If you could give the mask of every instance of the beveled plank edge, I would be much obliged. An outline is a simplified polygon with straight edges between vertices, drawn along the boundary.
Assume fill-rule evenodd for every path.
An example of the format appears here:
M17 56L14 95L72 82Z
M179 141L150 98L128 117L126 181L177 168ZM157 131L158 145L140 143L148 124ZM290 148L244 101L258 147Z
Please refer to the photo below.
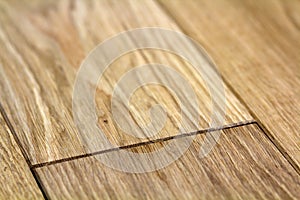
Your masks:
M215 128L210 128L204 129L197 131L185 133L180 133L180 135L172 136L163 138L159 138L159 139L142 142L129 145L122 146L110 149L98 151L91 153L84 154L72 157L65 158L48 162L40 163L30 166L34 169L40 168L51 165L57 164L74 160L97 155L111 152L120 150L121 149L127 149L145 145L147 145L155 143L162 142L174 139L191 136L201 134L205 134L205 133L234 128L258 123L254 120L248 120L246 121L245 121L234 123Z
M300 168L292 158L284 149L282 145L274 138L269 130L261 123L259 119L257 119L257 122L256 122L258 126L265 135L278 150L282 155L289 163L295 170L300 176Z
M222 74L220 74L216 68L212 68L219 74L222 79L224 84L233 94L241 104L241 105L245 107L245 108L253 119L264 134L279 151L289 163L296 171L300 176L300 168L290 155L285 151L283 146L273 137L270 131L265 127L261 121L257 116L246 103L234 88L227 80ZM174 22L179 28L181 32L187 35L189 35L187 33L182 26L178 23L176 19L173 15L159 0L154 0L157 4L165 14L167 16L174 21Z
M38 174L34 168L33 167L25 150L21 144L21 143L6 113L0 101L0 113L9 129L17 145L20 150L22 155L26 162L35 181L37 185L43 196L43 198L47 200L50 199L48 194L47 194L46 190L41 181Z

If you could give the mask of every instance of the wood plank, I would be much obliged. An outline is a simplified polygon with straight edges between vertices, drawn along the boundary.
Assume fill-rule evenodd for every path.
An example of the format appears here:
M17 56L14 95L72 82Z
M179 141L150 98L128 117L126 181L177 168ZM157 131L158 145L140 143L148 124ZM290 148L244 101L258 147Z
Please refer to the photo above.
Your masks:
M161 0L160 2L164 8L186 33L205 46L210 55L214 58L223 76L253 113L255 119L262 123L270 134L276 144L287 157L291 157L291 161L295 168L300 172L300 100L300 56L300 42L299 25L300 1L275 1L271 0L263 1L238 1L234 0L202 1L186 1L188 2L176 1L171 3Z
M274 199L299 199L300 177L292 167L258 127L256 124L222 130L222 136L218 144L208 156L202 159L199 156L199 147L203 141L204 135L197 135L187 152L180 158L167 167L154 172L138 174L133 174L121 172L104 166L96 157L88 157L72 161L55 164L36 169L46 187L51 199L156 199ZM147 153L155 151L164 146L167 141L160 143L156 143L137 147L126 150L138 153ZM115 151L106 154L113 154L118 157Z
M1 114L0 115L0 170L1 168L0 179L1 184L0 191L0 199L43 199L42 194L31 173L28 165L12 135Z
M122 31L140 27L161 27L179 30L175 23L165 14L155 2L149 1L32 1L25 2L11 1L0 3L0 52L0 72L0 84L5 92L1 93L0 100L3 104L20 140L33 164L61 159L90 152L82 142L81 137L73 121L72 112L72 92L76 74L81 62L91 49L109 37ZM210 119L212 105L209 93L202 78L194 72L191 65L177 56L152 50L145 50L125 55L112 64L112 68L107 70L99 82L96 96L97 108L102 111L99 115L99 125L104 131L109 140L117 146L133 144L139 142L176 135L181 117L177 102L166 88L153 85L146 86L135 92L131 100L133 113L137 125L149 123L148 108L158 103L165 105L168 115L165 127L155 136L139 139L124 133L112 119L110 106L111 102L112 86L127 71L137 65L153 62L160 62L171 66L189 80L197 95L199 102L201 114L199 121L200 129L208 128ZM225 124L230 124L253 119L231 92L226 87L226 97L227 111ZM104 150L97 146L94 151ZM186 105L190 105L188 101ZM195 129L187 129L191 131Z

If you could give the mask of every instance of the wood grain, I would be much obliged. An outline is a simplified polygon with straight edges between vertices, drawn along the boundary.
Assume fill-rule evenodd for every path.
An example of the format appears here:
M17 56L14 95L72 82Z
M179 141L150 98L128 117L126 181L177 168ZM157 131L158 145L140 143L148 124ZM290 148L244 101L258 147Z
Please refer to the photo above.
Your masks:
M203 141L204 135L197 135L188 151L179 159L167 167L154 172L139 174L131 174L118 171L106 167L97 160L97 157L89 157L39 168L37 170L49 194L52 199L162 199L160 198L169 199L299 199L300 177L292 167L258 127L257 125L253 124L224 130L221 138L218 144L208 156L202 159L199 156L199 148ZM138 153L145 153L158 150L165 142L136 147L128 150ZM115 152L111 152L107 154L115 154Z
M209 53L215 60L224 78L247 106L257 120L263 124L269 136L280 150L289 158L296 169L300 172L300 102L300 56L300 33L299 25L300 1L275 1L271 0L263 1L238 1L234 0L202 1L176 1L172 3L163 0L159 1L167 13L177 22L184 32L203 44Z
M43 199L42 193L37 185L33 176L30 171L29 167L12 135L1 114L0 115L0 171L1 169L0 177L0 181L1 185L0 190L0 199Z
M0 99L32 164L56 160L82 154L89 152L81 141L81 136L77 130L72 118L72 92L76 74L81 62L91 49L104 40L113 35L129 29L141 27L161 27L179 30L175 23L167 16L155 2L149 1L32 1L25 2L12 1L0 3L0 52L0 72L0 84L3 91ZM138 125L149 123L148 109L153 105L158 103L165 105L168 116L164 129L152 138L137 139L122 132L114 122L111 116L110 99L114 83L128 70L138 65L153 62L160 62L171 66L189 80L198 97L201 114L199 121L200 129L208 128L211 114L211 102L210 95L201 77L195 73L189 63L174 55L157 51L145 50L122 56L112 64L112 68L107 70L99 82L95 99L99 110L99 125L104 131L110 141L118 146L132 144L143 141L170 136L177 134L180 120L180 110L170 91L163 87L152 85L146 86L136 91L131 100L133 115ZM229 124L251 120L251 116L230 91L226 88L227 111L225 124ZM100 147L94 151L104 150ZM190 105L187 98L186 105ZM163 42L167 38L161 38ZM187 129L191 131L195 129Z

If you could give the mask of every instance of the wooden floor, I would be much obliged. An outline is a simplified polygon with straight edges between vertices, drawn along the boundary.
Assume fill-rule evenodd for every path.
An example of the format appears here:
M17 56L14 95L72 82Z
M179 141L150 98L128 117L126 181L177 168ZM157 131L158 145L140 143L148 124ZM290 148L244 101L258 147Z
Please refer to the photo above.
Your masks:
M206 1L202 0L174 1L162 0L152 1L124 0L120 1L106 0L70 1L38 0L30 1L4 1L0 2L0 109L0 165L2 172L0 176L0 199L274 199L300 199L300 12L300 0L275 0L253 1L224 0ZM171 141L195 137L191 146L180 158L167 167L148 173L134 174L121 172L103 165L99 160L104 156L117 156L119 149L109 149L100 145L101 141L94 141L95 149L87 149L73 119L72 108L72 96L76 75L83 60L96 45L123 31L144 27L159 27L185 33L204 47L214 62L223 79L226 96L226 109L225 120L222 126L210 128L210 119L213 106L210 93L204 79L196 73L191 63L169 52L150 49L137 50L122 56L112 63L98 82L95 98L99 126L111 143L127 151L144 154L158 150ZM177 100L167 88L160 85L147 85L135 91L130 100L132 116L136 124L141 126L149 123L149 108L157 104L163 105L167 113L165 126L154 136L140 138L129 135L116 124L112 115L111 98L114 85L120 80L123 74L136 67L147 63L160 63L170 66L188 80L195 93L199 104L200 116L196 125L190 120L190 125L177 137L182 114ZM220 129L221 136L217 144L205 158L199 158L198 153L206 134L213 133ZM167 80L175 86L177 79L153 72L154 76ZM188 107L193 103L187 97L182 103ZM191 55L201 55L200 51L194 50ZM163 44L169 39L160 37ZM208 68L212 70L216 67L211 64ZM134 43L135 38L127 38ZM180 44L173 43L174 48Z

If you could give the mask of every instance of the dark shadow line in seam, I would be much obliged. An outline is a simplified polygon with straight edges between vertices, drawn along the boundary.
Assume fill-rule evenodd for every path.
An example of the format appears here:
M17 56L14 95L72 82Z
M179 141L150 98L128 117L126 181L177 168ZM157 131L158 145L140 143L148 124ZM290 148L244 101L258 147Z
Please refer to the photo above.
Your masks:
M32 169L33 167L34 169L43 167L51 165L65 162L92 156L111 152L120 150L121 149L127 149L155 143L162 142L185 137L201 134L205 134L205 133L217 131L227 129L248 125L257 123L253 120L248 120L250 121L245 121L226 125L221 127L213 128L209 128L197 131L187 133L183 133L179 135L162 138L154 140L147 141L133 144L114 148L105 150L97 151L92 153L88 153L76 156L61 159L42 163L32 165Z
M268 131L261 122L257 121L256 123L259 128L264 134L267 139L274 145L281 154L294 169L300 176L300 169L298 165L297 165L286 151L284 151L284 149L270 133L268 133Z
M45 187L42 182L38 174L35 169L31 167L30 170L39 188L40 189L45 200L49 200L50 198Z

